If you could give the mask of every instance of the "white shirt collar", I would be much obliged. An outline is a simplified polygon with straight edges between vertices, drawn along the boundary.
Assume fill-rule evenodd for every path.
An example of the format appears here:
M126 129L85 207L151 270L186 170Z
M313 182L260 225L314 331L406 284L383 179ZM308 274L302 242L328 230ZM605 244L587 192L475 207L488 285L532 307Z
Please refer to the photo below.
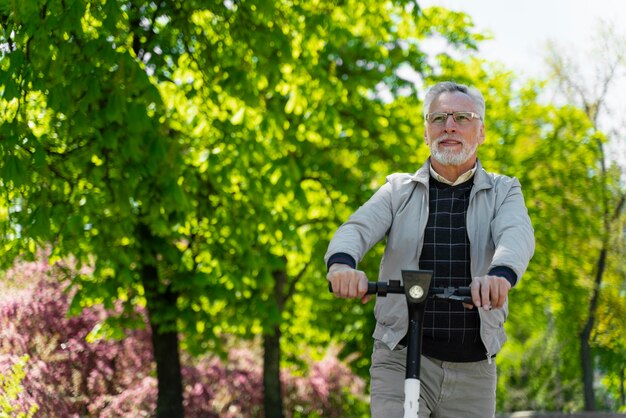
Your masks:
M467 181L472 178L476 170L477 166L476 163L473 168L459 176L456 181L452 182L448 180L435 171L431 164L430 167L430 173L433 178L442 183L453 186L463 183Z

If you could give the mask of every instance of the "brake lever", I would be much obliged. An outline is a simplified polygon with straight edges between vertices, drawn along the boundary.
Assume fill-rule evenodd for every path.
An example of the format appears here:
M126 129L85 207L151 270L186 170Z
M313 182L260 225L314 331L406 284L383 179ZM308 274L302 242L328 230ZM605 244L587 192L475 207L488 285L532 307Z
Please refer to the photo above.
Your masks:
M439 293L436 293L431 296L434 299L449 301L459 301L468 304L472 305L474 304L471 296L461 295L457 294L459 288L450 287L439 289Z

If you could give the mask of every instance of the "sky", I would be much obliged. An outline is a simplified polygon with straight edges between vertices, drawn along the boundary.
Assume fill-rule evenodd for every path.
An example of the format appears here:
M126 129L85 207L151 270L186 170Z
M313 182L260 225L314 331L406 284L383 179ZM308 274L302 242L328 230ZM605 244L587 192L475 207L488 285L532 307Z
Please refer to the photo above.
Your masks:
M419 7L441 6L451 10L464 12L471 16L477 31L490 31L494 40L480 42L478 55L489 60L498 61L521 76L546 78L547 72L545 61L548 40L562 48L567 54L584 62L592 48L601 26L612 24L618 33L626 40L626 0L423 0L418 0ZM626 121L626 117L617 118L618 115L626 115L626 100L621 92L626 91L626 71L610 93L607 100L612 114L608 116L604 122L605 128L621 132ZM624 179L626 183L626 139L618 133L608 145L609 160L614 159L624 168ZM584 64L583 69L592 67Z
M615 24L616 28L623 28L626 20L626 0L524 0L520 1L502 0L417 0L421 8L436 5L453 10L462 11L471 16L477 29L491 31L495 40L485 41L480 45L480 55L487 59L500 61L513 69L529 76L540 75L545 68L543 62L547 41L553 41L567 49L575 51L590 47L599 25L609 22Z

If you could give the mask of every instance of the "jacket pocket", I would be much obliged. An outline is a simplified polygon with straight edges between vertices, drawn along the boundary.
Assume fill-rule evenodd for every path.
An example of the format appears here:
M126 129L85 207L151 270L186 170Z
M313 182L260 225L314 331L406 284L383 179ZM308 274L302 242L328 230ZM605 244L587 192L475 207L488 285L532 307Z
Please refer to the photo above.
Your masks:
M479 313L481 321L481 337L489 355L493 355L497 353L505 342L507 338L504 329L504 325L508 312L508 308L506 304L503 308L489 311L479 310Z

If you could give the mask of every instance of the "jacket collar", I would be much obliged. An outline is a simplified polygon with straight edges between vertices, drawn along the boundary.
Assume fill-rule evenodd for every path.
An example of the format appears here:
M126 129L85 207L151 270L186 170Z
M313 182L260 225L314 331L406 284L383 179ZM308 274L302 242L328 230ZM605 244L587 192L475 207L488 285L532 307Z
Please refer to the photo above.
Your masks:
M411 180L424 184L428 187L430 175L430 158L428 158L420 168L411 176Z
M474 177L474 185L471 194L472 196L477 192L484 189L490 189L494 186L493 182L493 178L485 171L481 164L480 160L477 160L477 168Z
M477 165L474 177L474 185L472 189L472 195L479 190L488 189L493 187L493 183L491 178L483 168L480 160L477 160ZM419 169L411 176L411 180L421 183L428 187L430 176L430 156Z

